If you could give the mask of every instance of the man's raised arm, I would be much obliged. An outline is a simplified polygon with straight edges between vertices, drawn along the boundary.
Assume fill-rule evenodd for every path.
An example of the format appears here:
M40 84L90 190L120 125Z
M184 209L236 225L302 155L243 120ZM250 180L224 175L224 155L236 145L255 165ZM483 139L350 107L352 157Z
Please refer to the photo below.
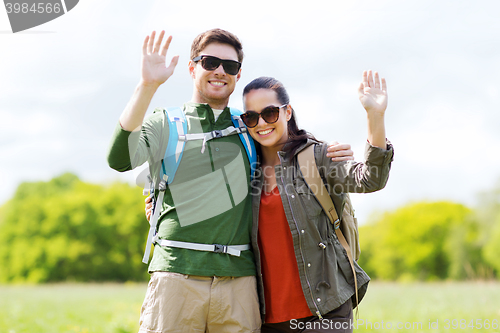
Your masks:
M165 33L163 30L160 34L156 43L154 30L151 35L145 38L143 46L141 73L141 79L134 92L132 97L122 113L120 117L120 124L125 131L134 131L141 127L146 113L150 103L159 86L165 82L172 74L178 62L178 56L173 57L169 66L165 66L166 54L173 36L168 37L162 47L161 44Z
M143 46L141 73L141 79L134 92L132 97L119 118L119 123L114 132L108 152L107 160L110 167L121 172L128 171L142 164L149 159L155 158L154 154L160 151L163 143L162 136L168 134L168 130L164 129L158 119L153 117L144 123L145 114L158 87L162 84L171 76L178 61L178 56L173 57L169 66L165 67L165 57L172 38L168 37L162 48L163 30L155 43L155 32L146 37ZM142 126L143 132L139 131Z

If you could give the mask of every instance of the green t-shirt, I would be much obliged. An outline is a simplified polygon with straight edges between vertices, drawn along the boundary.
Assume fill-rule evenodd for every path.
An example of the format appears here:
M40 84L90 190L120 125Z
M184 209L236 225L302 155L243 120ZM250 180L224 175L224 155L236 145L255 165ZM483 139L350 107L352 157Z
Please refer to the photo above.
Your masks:
M158 228L158 234L161 239L207 244L238 245L249 244L252 225L250 186L250 165L244 147L237 134L206 141L204 152L201 154L203 140L188 141L185 145L182 158L174 179L165 192ZM108 156L108 162L111 167L119 171L130 170L148 161L152 175L158 176L163 156L167 147L169 131L163 110L158 108L143 124L141 131L134 132L124 131L118 123L112 140ZM240 257L225 254L169 247L162 247L157 245L154 249L153 257L148 271L167 271L199 276L244 276L255 275L254 257L251 250L242 251ZM205 104L186 103L184 107L189 133L200 133L224 129L232 125L229 107L225 109L216 122L211 107Z

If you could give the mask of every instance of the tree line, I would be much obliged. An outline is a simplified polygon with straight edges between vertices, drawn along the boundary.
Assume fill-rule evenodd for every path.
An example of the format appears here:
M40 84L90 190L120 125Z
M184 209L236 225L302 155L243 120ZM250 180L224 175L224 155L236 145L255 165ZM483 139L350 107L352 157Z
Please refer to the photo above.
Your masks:
M27 182L20 184L12 199L5 203L0 210L0 282L24 282L33 283L65 281L139 281L147 279L146 267L141 261L148 228L148 224L144 216L144 198L139 188L120 183L114 183L107 186L85 183L72 174L66 173L47 182Z
M144 216L144 197L139 187L117 182L107 185L88 184L72 174L66 173L46 182L25 182L19 185L13 197L0 208L0 283L37 283L67 281L87 282L92 281L148 281L147 268L141 261L149 225ZM396 280L489 279L499 277L500 265L500 186L494 190L483 194L480 207L473 209L460 204L446 201L412 203L389 212L378 214L360 228L361 256L359 262L371 277L377 279Z
M371 277L384 280L423 281L451 279L451 280L492 279L500 277L500 186L496 189L482 194L478 208L472 209L461 204L448 201L410 203L393 211L383 213L373 218L371 222L361 227L359 231L362 250L359 263Z

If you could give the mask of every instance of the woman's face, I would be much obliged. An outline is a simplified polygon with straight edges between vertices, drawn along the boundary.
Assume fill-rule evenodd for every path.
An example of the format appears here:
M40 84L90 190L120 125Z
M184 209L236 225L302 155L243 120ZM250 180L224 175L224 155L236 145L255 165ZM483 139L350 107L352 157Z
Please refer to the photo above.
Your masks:
M264 147L276 147L279 151L288 139L287 123L291 116L291 105L287 105L279 109L279 119L274 123L270 124L260 117L256 126L252 128L248 128L248 130L253 139L259 143ZM244 103L245 111L254 111L260 114L265 107L274 106L278 107L282 106L277 97L276 92L270 89L258 89L249 91L244 97Z

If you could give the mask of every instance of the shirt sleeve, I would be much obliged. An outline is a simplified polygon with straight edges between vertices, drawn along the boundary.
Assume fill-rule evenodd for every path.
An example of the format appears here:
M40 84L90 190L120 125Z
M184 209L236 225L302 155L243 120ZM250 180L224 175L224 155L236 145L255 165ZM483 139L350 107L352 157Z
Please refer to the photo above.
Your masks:
M326 157L327 144L316 145L316 160L319 161L320 174L324 177L331 193L365 193L374 192L384 188L387 182L393 158L393 146L388 140L386 149L376 147L367 142L365 150L365 162L346 161L340 162L333 162L330 158Z
M120 172L131 170L143 164L147 161L151 164L158 162L162 159L168 143L168 123L165 119L163 111L158 113L156 109L155 112L145 120L140 130L131 132L123 129L119 123L117 125L113 134L109 148L107 157L108 163L111 168Z

